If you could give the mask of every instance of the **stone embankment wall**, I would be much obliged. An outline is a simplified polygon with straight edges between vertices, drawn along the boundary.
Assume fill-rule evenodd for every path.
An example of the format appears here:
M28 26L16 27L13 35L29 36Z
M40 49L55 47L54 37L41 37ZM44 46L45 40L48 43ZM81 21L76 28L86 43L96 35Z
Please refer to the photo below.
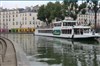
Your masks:
M16 43L11 40L8 39L4 37L0 37L0 66L30 66L28 59L27 60L26 56L24 52L19 45L19 44Z

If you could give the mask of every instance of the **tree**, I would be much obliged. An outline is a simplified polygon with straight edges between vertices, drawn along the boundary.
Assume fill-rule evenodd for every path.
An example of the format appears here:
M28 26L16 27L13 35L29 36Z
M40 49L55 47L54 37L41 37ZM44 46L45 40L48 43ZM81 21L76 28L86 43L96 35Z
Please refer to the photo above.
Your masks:
M51 24L51 22L54 18L55 17L51 14L55 13L51 10L54 10L54 6L53 8L54 4L51 2L50 1L47 5L47 6L42 5L39 9L38 12L38 16L37 14L38 19L44 22L46 22L46 23L48 26L50 22Z
M53 20L56 18L58 20L63 20L65 17L65 12L67 11L64 10L62 5L58 2L54 3L50 2L45 6L43 5L39 8L37 18L38 16L38 19L42 20L40 21L46 22L47 25L49 25L52 21Z
M86 14L86 9L85 8L87 7L87 3L85 2L79 5L79 12L81 12L81 14Z
M52 21L54 18L54 14L53 16L54 12L53 10L56 8L54 8L54 4L51 2L49 2L46 7L45 11L47 11L45 13L46 17L45 15L47 25L49 25Z
M67 12L66 16L70 16L71 17L75 20L77 19L77 15L81 12L81 14L86 14L87 1L88 3L90 1L88 0L85 2L81 3L83 4L78 5L77 2L79 0L64 0L64 5L66 5L67 6L66 11L67 9L66 14Z
M70 16L71 17L75 20L77 19L78 10L78 6L77 1L79 0L64 0L64 5L66 5L67 6L66 11L66 16Z
M87 7L87 3L85 2L81 4L80 3L79 10L79 12L82 8L83 9Z
M84 14L86 14L86 9L82 9L81 13Z
M65 18L65 12L67 11L64 10L62 5L58 2L56 2L54 8L55 6L54 15L57 20L57 21L62 20Z
M39 8L37 16L39 17L37 18L44 22L46 22L45 14L46 10L45 12L45 6L43 5Z

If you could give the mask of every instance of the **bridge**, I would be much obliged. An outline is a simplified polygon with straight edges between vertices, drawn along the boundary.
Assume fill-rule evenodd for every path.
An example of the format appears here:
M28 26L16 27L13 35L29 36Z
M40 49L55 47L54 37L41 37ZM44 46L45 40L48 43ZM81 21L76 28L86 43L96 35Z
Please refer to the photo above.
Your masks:
M0 37L0 66L30 66L29 61L27 59L25 54L21 49L17 43L15 43L8 39L4 37Z

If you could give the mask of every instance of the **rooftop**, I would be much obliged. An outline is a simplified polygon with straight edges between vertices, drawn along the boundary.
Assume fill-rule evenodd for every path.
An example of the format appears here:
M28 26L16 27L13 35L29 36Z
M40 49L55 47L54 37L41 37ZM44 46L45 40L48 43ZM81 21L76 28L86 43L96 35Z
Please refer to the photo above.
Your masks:
M10 9L5 8L4 10L1 6L0 8L0 12L4 12L13 11L19 11L20 13L29 12L37 12L39 8L39 6L37 4L36 6L32 7L34 6L28 7L24 8L26 9L22 8Z

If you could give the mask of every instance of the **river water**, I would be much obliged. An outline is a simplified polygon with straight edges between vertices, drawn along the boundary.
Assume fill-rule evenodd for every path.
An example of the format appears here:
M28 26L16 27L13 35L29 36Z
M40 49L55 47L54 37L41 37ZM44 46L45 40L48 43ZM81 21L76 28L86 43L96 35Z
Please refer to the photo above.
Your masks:
M4 36L16 42L17 44L18 42L26 54L28 59L29 59L31 66L100 66L100 42L99 38L98 40L88 40L90 39L86 40L85 39L83 40L75 40L67 39L55 38L49 37L35 36L32 34L2 34L2 36Z

